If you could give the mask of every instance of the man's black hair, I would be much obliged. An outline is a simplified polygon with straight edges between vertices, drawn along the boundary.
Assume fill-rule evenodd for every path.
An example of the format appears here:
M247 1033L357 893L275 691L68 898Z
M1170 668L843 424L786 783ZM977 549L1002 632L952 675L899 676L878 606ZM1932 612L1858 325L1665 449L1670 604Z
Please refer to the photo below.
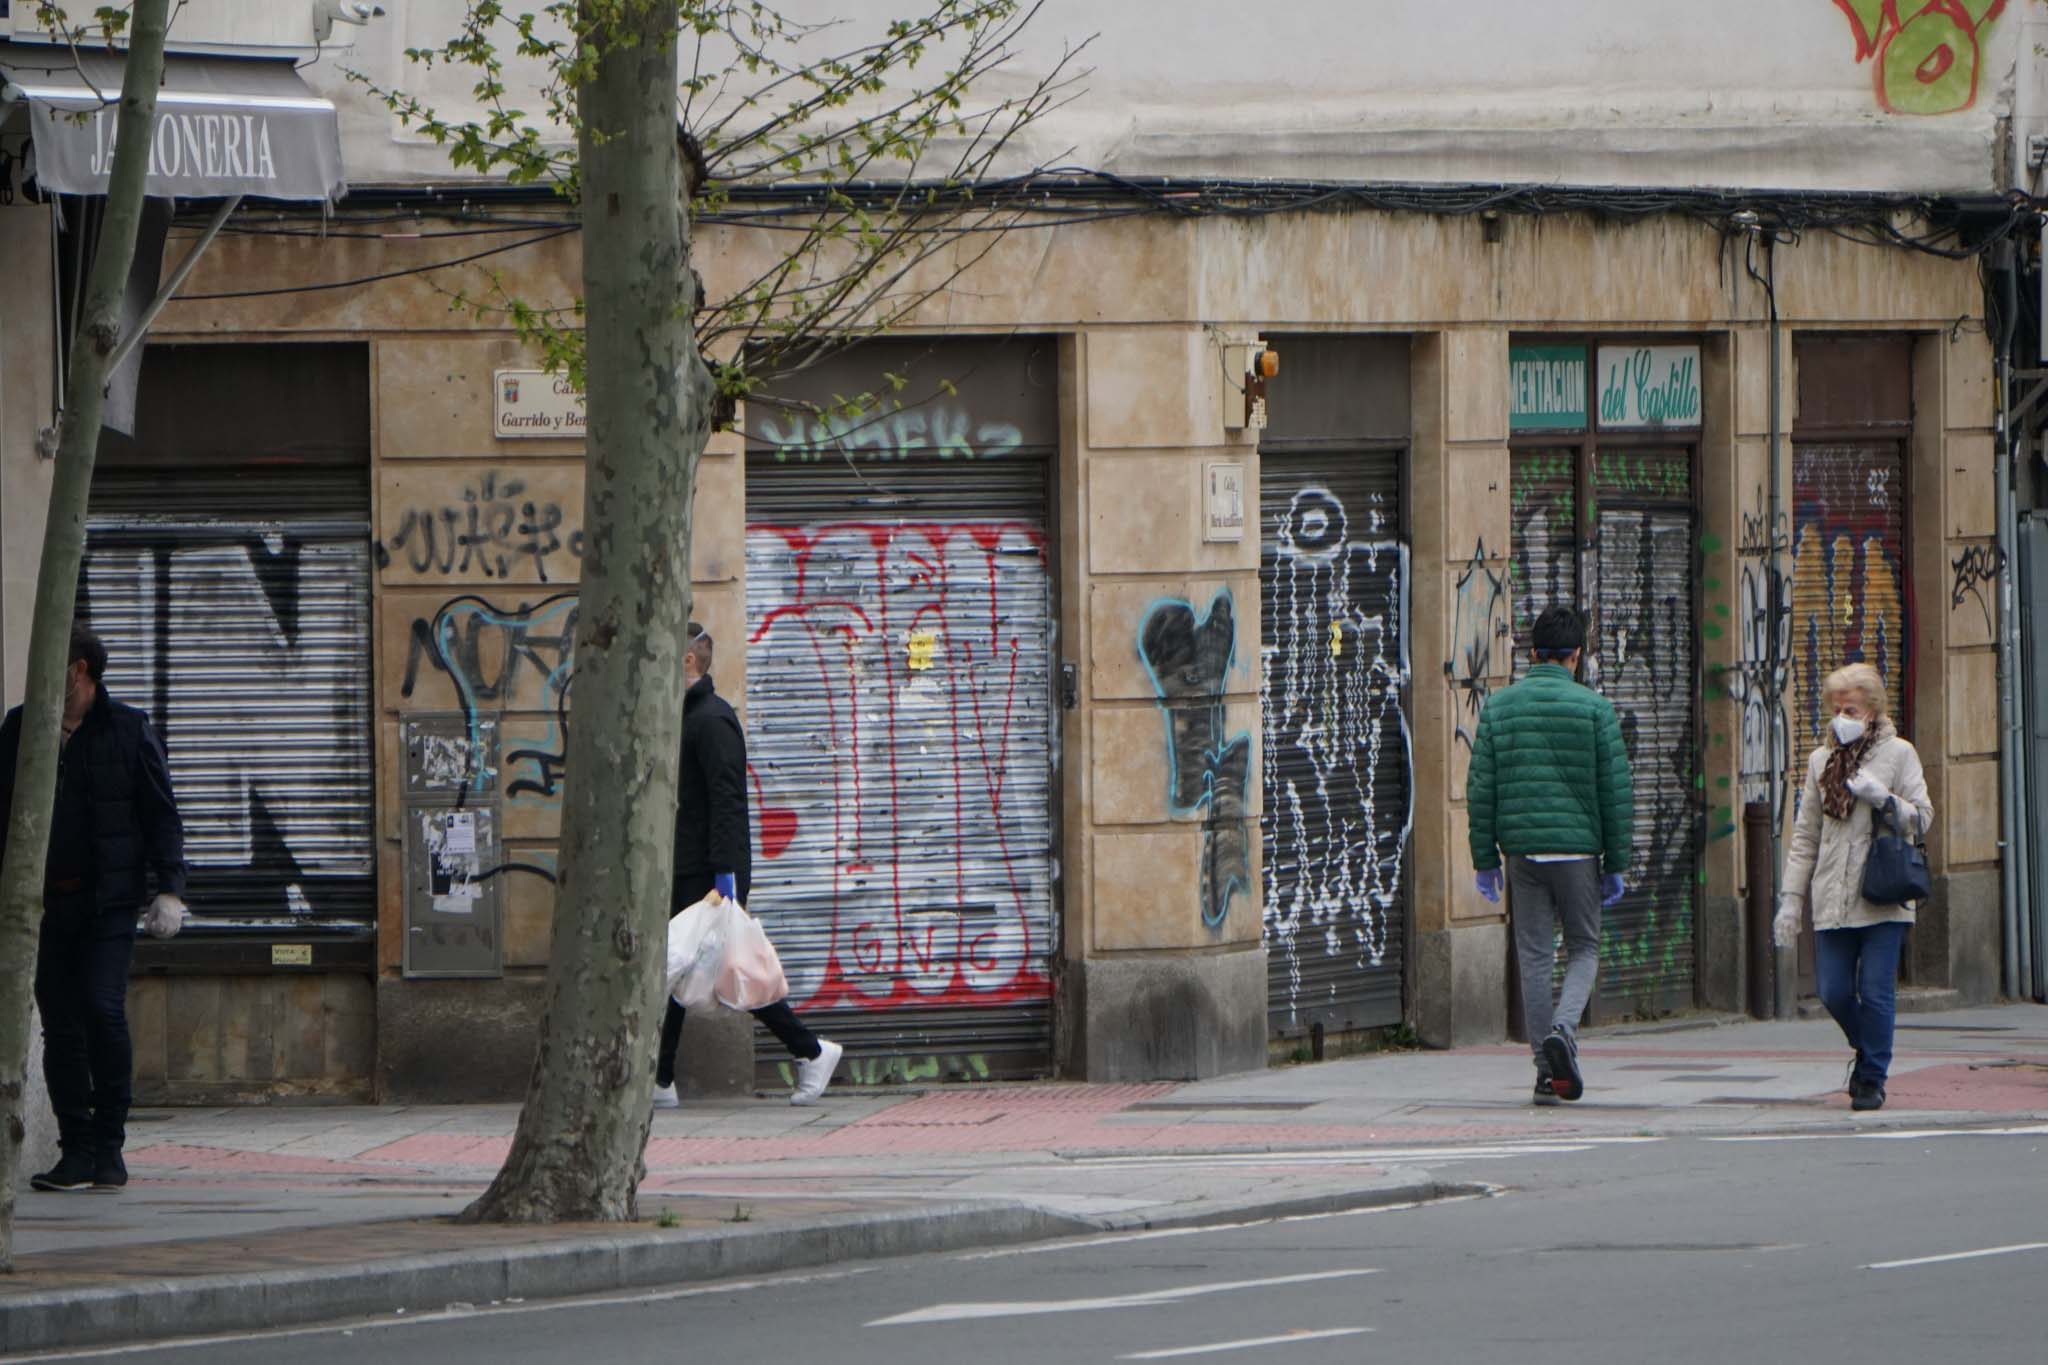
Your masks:
M89 676L96 684L102 680L108 657L106 648L99 637L83 626L75 624L71 631L67 664L83 660L86 664Z
M710 673L713 661L714 642L708 632L697 621L689 621L686 626L686 654L695 658L701 671Z
M1584 619L1576 609L1563 605L1554 605L1540 614L1532 630L1532 647L1539 658L1561 661L1584 648L1586 632Z

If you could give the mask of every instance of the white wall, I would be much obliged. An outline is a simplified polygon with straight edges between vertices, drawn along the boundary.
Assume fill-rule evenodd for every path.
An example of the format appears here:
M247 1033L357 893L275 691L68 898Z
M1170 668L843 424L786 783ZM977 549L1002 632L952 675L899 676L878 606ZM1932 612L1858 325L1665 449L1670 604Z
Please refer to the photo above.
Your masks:
M1879 79L1880 56L1858 62L1858 32L1837 0L1725 0L1712 6L1668 0L1462 0L1437 4L1312 0L1263 7L1230 0L1048 0L1027 33L1019 61L981 88L989 95L1022 89L1051 66L1064 45L1091 37L1083 96L1039 127L1024 162L1087 166L1134 174L1366 180L1976 191L2000 189L2001 117L2014 109L2016 60L2025 51L2030 84L2040 63L2020 31L2041 22L2032 3L1964 0L1968 12L1989 16L1975 45L1942 14L1920 18L1886 50L1898 72L1889 86ZM379 82L418 94L448 114L465 109L473 74L408 65L400 52L446 39L463 7L459 0L416 0L362 34L355 51L309 68L308 79L346 104L345 148L352 181L451 179L443 152L407 131L342 76L351 63ZM798 17L850 16L817 43L817 50L878 31L879 21L917 8L897 0L786 0ZM1948 38L1950 83L1923 91L1911 74L1936 34ZM1972 68L1978 85L1969 106L1937 115L1887 113L1883 105L1963 104ZM539 96L527 88L512 103L538 112ZM1852 10L1875 13L1877 0L1846 0Z

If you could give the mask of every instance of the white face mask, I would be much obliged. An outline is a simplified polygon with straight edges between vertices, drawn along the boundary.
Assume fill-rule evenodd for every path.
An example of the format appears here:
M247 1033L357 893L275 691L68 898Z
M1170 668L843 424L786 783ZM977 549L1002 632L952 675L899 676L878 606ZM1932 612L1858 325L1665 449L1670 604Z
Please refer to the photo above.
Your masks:
M1856 743L1865 733L1866 727L1864 722L1845 716L1837 715L1832 722L1833 732L1839 744L1846 746Z

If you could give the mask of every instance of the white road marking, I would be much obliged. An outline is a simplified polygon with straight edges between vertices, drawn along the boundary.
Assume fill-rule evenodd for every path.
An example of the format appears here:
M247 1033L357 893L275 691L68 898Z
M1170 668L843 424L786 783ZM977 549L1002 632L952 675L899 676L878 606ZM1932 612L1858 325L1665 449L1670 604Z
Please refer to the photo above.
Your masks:
M1552 1142L1461 1146L1219 1153L1151 1153L1074 1159L1066 1164L1073 1169L1120 1169L1144 1167L1218 1167L1284 1165L1390 1164L1471 1160L1498 1160L1524 1156L1580 1153L1600 1146L1631 1145L1664 1141L1661 1137L1574 1138Z
M1117 1358L1123 1360L1157 1360L1349 1336L1375 1331L1370 1327L1345 1327L1319 1330L1305 1330L1279 1335L1192 1346L1132 1353Z
M1925 1257L1868 1264L1861 1268L1876 1270L1904 1268L1983 1258L2039 1250L2048 1249L2048 1241L1987 1248Z
M869 1327L914 1325L975 1320L1000 1317L1030 1316L1154 1306L1225 1292L1359 1277L1379 1273L1375 1268L1354 1268L1250 1280L1209 1283L1115 1296L1045 1301L975 1302L941 1304L871 1321Z
M1904 1141L1940 1138L2017 1136L2048 1136L2048 1125L1979 1128L1963 1127L1958 1128L1805 1133L1757 1134L1703 1137L1704 1141L1722 1143L1810 1142L1836 1140L1883 1140Z
M1500 1186L1480 1185L1474 1193L1453 1195L1438 1199L1410 1201L1321 1212L1279 1216L1245 1221L1112 1234L1079 1240L1060 1241L958 1254L952 1258L957 1261L980 1261L1061 1252L1205 1233L1217 1233L1291 1223L1354 1217L1435 1207L1493 1197L1504 1191Z
M441 1323L455 1320L516 1315L572 1309L654 1303L717 1294L788 1287L847 1278L872 1272L877 1266L862 1266L833 1271L714 1283L679 1288L596 1297L575 1297L532 1302L511 1299L500 1304L480 1304L472 1308L436 1310L370 1319L342 1320L325 1325L179 1338L79 1350L33 1353L12 1358L21 1361L69 1361L169 1352L239 1343L317 1336L347 1336L364 1331Z

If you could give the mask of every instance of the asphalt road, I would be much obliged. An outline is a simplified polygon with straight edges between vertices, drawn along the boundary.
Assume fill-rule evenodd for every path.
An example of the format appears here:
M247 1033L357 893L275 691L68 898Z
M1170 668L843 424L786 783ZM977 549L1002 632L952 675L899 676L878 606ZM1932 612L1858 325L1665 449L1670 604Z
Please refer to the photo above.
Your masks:
M1498 1184L1497 1196L1439 1205L856 1265L811 1275L586 1301L516 1304L259 1336L52 1356L216 1365L360 1365L364 1360L479 1365L686 1361L699 1365L1087 1362L1212 1359L1276 1365L1377 1361L1584 1365L1791 1360L1803 1365L1956 1362L2040 1365L2048 1356L2040 1287L2048 1276L2048 1129L1921 1136L1727 1141L1688 1137L1430 1163L1442 1178Z

